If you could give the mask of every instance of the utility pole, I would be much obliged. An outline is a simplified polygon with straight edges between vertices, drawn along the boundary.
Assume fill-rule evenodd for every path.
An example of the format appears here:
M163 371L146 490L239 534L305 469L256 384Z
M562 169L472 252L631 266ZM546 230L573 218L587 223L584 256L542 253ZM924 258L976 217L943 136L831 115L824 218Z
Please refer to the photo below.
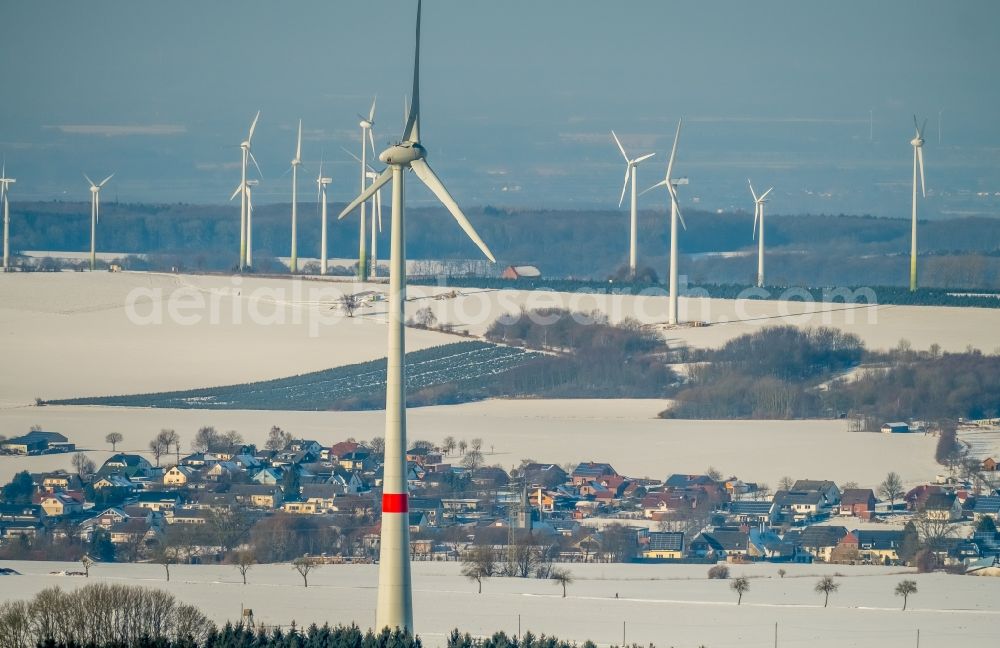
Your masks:
M778 622L775 622L774 641L774 647L777 648L778 644Z
M626 621L623 621L623 627L622 644L622 648L625 648L626 644Z

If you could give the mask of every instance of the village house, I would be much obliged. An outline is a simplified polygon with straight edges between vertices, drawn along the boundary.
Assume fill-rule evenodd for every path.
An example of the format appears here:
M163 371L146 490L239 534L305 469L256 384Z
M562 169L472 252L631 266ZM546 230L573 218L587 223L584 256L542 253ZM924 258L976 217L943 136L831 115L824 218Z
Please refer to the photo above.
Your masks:
M842 526L810 526L800 530L789 531L783 539L796 542L806 551L818 560L829 562L833 551L838 545L843 537L847 535L847 529Z
M975 504L972 510L974 521L978 524L985 516L993 519L994 523L1000 522L1000 496L992 495L994 496L981 496L976 499Z
M824 495L817 491L794 491L779 491L775 493L774 500L780 519L794 523L802 523L818 517L823 510L826 503Z
M39 486L42 491L46 492L50 492L74 490L82 490L84 483L78 475L68 473L64 470L58 470L53 472L36 474L32 475L33 482Z
M119 453L114 455L104 462L98 472L98 476L104 476L108 474L123 474L132 480L139 479L148 479L153 477L156 473L152 465L143 456L134 454Z
M818 480L800 479L795 482L791 489L792 491L809 492L815 491L820 493L823 497L823 507L828 509L836 506L841 501L841 494L840 490L834 482L827 480Z
M889 422L881 425L881 432L885 434L904 433L910 432L910 426L905 422Z
M70 452L75 450L75 444L68 441L67 437L59 433L33 430L25 435L5 440L0 443L0 451L8 454L35 455L52 452Z
M83 510L82 503L66 493L60 492L56 492L41 498L39 504L47 515L51 517L59 517L71 515L79 513Z
M657 559L678 560L682 558L684 553L684 534L681 532L650 532L647 539L647 543L641 554L642 557L648 559Z
M854 530L840 539L840 546L854 552L860 562L866 564L896 564L900 561L898 553L903 536L903 532L899 530Z
M690 543L690 553L698 557L713 560L729 560L747 556L750 550L749 533L738 528L730 527L719 527L709 531L704 531L697 535Z
M730 503L728 513L727 524L732 524L751 527L772 526L778 518L778 505L772 500L740 500Z
M578 464L571 474L571 481L574 486L579 487L591 481L599 480L603 477L619 475L609 463L586 462Z
M953 522L962 518L962 508L961 503L955 494L939 492L931 494L927 497L923 505L923 510L929 520Z
M868 520L874 515L876 503L876 498L872 489L845 489L842 494L839 506L839 514L845 516L853 516L864 520Z
M178 465L172 467L165 472L163 476L163 484L170 486L182 486L188 484L196 475L195 471L192 467Z

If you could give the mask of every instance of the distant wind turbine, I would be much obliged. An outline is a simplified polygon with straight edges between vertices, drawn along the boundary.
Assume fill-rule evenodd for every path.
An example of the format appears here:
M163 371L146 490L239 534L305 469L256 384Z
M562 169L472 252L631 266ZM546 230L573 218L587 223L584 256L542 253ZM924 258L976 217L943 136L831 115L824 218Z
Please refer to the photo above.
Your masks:
M419 138L419 67L421 4L418 0L412 98L401 141L382 152L378 158L389 167L342 211L340 218L345 217L392 179L391 240L388 309L388 344L384 465L379 573L376 618L376 628L399 628L414 633L413 620L406 468L405 340L404 330L405 278L404 211L404 171L408 167L445 206L465 232L490 261L496 260L448 191L426 161L427 152Z
M774 188L770 188L758 197L753 188L748 177L748 183L752 195L754 199L755 207L753 229L753 235L758 239L758 267L756 284L759 288L764 286L764 204L766 201L766 197ZM758 221L759 220L759 235L757 237Z
M641 193L645 193L659 187L667 187L671 204L670 240L669 293L668 324L673 325L678 324L678 255L678 221L686 231L686 226L678 204L676 186L688 184L688 178L675 179L672 175L682 123L679 119L671 152L664 179Z
M917 119L914 114L915 137L910 142L913 148L914 155L913 160L912 209L911 236L910 292L916 291L918 286L917 275L917 183L918 165L919 169L921 195L926 199L926 194L922 148L925 141L923 134L926 127L926 118L922 127L918 125Z
M0 199L2 199L3 215L3 272L9 271L9 185L16 183L16 179L6 177L5 162L4 161L0 175Z
M96 227L99 221L100 197L99 199L100 191L105 185L114 175L114 172L99 183L95 184L85 173L84 176L90 185L91 199L91 235L90 258L90 270L94 271L96 267Z
M369 144L374 157L375 149L372 130L375 122L376 97L373 101L367 117L359 114L361 131L360 188L363 193L367 186L368 175L367 154ZM362 201L360 208L359 257L357 275L359 281L367 281L369 270L369 261L366 247L367 243L366 229L367 225L366 212L366 204Z
M291 161L292 179L291 231L290 270L292 274L298 273L297 256L297 171L301 163L302 133L302 121L300 118L298 126L298 131L296 151L294 159Z
M382 231L382 205L381 198L382 190L380 187L371 198L371 206L372 210L371 217L370 265L370 277L377 277L377 250L378 236ZM380 172L376 170L369 164L365 164L366 171L365 174L367 180L374 181L379 177ZM355 160L360 163L363 161L359 157L345 148L341 147L343 151L349 155Z
M626 167L623 186L620 197L619 208L623 201L626 190L631 183L630 220L629 271L629 276L633 278L637 275L637 184L636 180L637 166L642 162L654 156L656 153L645 154L634 159L630 159L613 129L612 136L626 162Z
M317 200L320 204L321 215L320 272L322 275L326 275L328 271L327 249L328 247L327 233L328 229L327 204L327 187L333 180L329 177L323 177L323 163L321 159L317 181Z
M260 168L251 151L251 145L252 137L260 116L259 109L249 129L248 138L242 142L240 146L242 154L240 191L241 199L241 226L239 270L244 271L248 266L252 266L252 253L250 249L252 245L251 223L247 205L247 188L248 165L251 160L260 174Z

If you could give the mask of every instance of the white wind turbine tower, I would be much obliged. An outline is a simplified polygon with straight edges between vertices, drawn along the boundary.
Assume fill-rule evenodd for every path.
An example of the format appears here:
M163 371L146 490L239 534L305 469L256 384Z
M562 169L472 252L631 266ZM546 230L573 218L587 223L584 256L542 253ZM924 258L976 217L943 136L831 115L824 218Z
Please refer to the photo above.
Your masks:
M916 115L914 115L915 136L910 142L914 150L913 165L912 206L911 241L910 286L911 293L917 290L917 178L919 165L920 186L922 197L926 198L926 194L924 174L924 165L922 151L922 147L925 141L923 135L926 124L926 118L923 127L918 126Z
M252 264L252 253L249 248L252 244L251 224L247 207L247 191L246 187L249 161L252 161L260 174L259 166L251 151L251 145L252 137L260 115L259 109L250 127L247 139L241 143L240 147L242 152L240 194L241 198L241 224L239 270L242 271Z
M9 271L9 185L16 183L16 179L7 177L5 170L5 161L0 174L0 199L2 199L3 217L3 272Z
M370 277L377 277L377 250L378 236L382 231L382 205L381 198L382 190L380 187L371 198L371 222L370 259ZM365 173L367 180L374 181L379 177L380 173L373 168L370 164L366 164L366 171ZM361 159L353 153L341 146L343 151L360 163Z
M668 325L678 325L678 292L678 221L686 231L686 226L679 208L676 190L676 186L689 184L687 178L676 179L672 177L673 170L682 122L679 119L665 176L663 180L642 192L645 193L653 189L663 186L667 187L669 194L671 210L670 231L669 299L668 306Z
M367 155L367 145L370 145L374 157L375 149L372 130L375 122L374 118L377 96L373 101L367 117L359 114L361 131L360 185L360 189L363 193L367 187L368 174ZM367 280L368 275L369 261L366 246L367 242L366 228L367 224L365 203L361 203L359 243L359 255L357 276L360 282Z
M405 477L406 457L405 352L404 323L405 287L404 202L404 172L408 167L445 206L468 236L491 261L495 259L448 191L425 160L427 153L419 138L419 67L421 4L418 0L412 100L401 141L382 152L379 158L389 167L343 210L339 218L345 217L391 179L392 189L391 239L388 310L388 344L384 470L379 576L376 618L376 628L400 628L413 632L412 590L411 586L407 482Z
M90 270L94 271L96 267L96 227L99 221L100 198L99 197L101 188L113 177L114 172L99 183L95 184L85 173L84 176L90 185L91 199L91 235L90 258Z
M647 159L653 157L655 153L646 154L634 159L629 158L615 132L611 130L613 138L626 162L626 167L623 186L620 197L619 208L623 201L626 190L631 183L630 224L629 269L629 276L635 278L637 270L637 185L636 180L637 166Z
M302 125L302 119L299 120L296 151L294 159L291 161L292 179L291 231L290 272L294 274L298 272L297 259L297 171L301 163Z
M758 197L753 188L748 177L748 184L755 203L753 234L758 240L758 265L756 285L759 287L764 287L764 204L766 201L766 197L774 188L770 188ZM758 219L759 221L759 236L758 233Z
M320 204L321 219L320 268L320 273L326 276L328 269L327 251L328 245L327 190L327 186L332 182L332 178L323 176L322 171L323 163L321 159L317 181L317 200Z

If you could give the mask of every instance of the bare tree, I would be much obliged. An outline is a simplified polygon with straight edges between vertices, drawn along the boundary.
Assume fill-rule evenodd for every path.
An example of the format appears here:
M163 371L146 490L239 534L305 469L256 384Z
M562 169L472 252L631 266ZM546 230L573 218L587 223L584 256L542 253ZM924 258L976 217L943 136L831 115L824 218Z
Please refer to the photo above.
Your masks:
M718 482L722 479L722 475L720 471L710 465L706 470L705 475L714 481Z
M895 501L903 497L905 493L901 477L895 472L889 472L884 480L879 486L879 494L885 499L890 500L890 510L894 510L895 506Z
M472 450L477 452L481 451L483 444L483 440L480 438L475 438L471 440L470 446Z
M787 573L785 569L781 568L782 569L779 569L777 573L778 573L779 577L783 579Z
M277 426L272 426L269 432L265 445L266 450L279 451L287 447L292 440L292 435L286 432Z
M235 556L234 563L241 575L243 580L243 584L247 585L247 573L252 566L257 562L254 552L252 550L238 551Z
M96 469L95 463L84 454L80 452L73 455L72 466L81 479L85 479L94 473Z
M566 598L566 589L567 585L572 584L574 579L570 571L564 568L551 568L549 575L550 579L562 586L562 597Z
M376 436L369 441L368 445L372 453L378 455L383 455L385 450L385 442L384 437Z
M310 572L319 567L319 564L315 560L305 556L303 556L295 559L292 563L293 568L298 572L303 579L304 583L304 587L308 588L308 576Z
M821 593L825 594L824 609L828 604L829 595L839 589L839 584L830 576L826 576L819 580L814 588L817 593Z
M160 458L167 453L168 449L163 440L162 435L158 435L149 442L149 449L155 460L156 466L158 467L160 463Z
M456 448L457 444L455 438L452 436L448 436L443 440L441 448L446 455L450 455Z
M179 464L180 438L174 429L162 429L159 435L167 453L172 445L174 447L176 455L176 464Z
M484 459L482 453L478 450L471 450L465 454L461 462L463 466L471 472L473 472L483 465Z
M113 432L106 435L105 440L108 443L112 445L112 451L116 453L116 448L117 444L123 441L123 435L117 432Z
M87 578L89 578L89 570L94 563L94 560L90 556L85 554L81 559L81 564L84 570L85 576Z
M492 547L488 546L475 546L464 554L463 558L462 575L470 580L476 581L478 585L478 593L482 593L482 580L492 576L496 573L497 567L495 554Z
M770 486L766 483L759 483L755 492L755 497L760 500L765 500L770 499L771 494L771 490Z
M464 439L459 441L457 447L460 454L464 455L467 452L468 444Z
M794 480L788 476L783 476L779 481L778 486L779 490L790 490L794 484Z
M741 605L742 596L750 589L750 583L747 577L741 576L730 582L730 588L738 594L738 605Z
M167 544L162 544L155 552L153 557L153 561L163 566L165 570L167 583L170 581L170 565L178 563L178 547Z
M904 597L904 604L902 609L906 611L908 596L917 593L917 583L912 580L904 579L895 587L895 595Z
M362 307L361 299L356 294L343 294L337 301L337 305L346 313L349 318L352 318L355 311Z

